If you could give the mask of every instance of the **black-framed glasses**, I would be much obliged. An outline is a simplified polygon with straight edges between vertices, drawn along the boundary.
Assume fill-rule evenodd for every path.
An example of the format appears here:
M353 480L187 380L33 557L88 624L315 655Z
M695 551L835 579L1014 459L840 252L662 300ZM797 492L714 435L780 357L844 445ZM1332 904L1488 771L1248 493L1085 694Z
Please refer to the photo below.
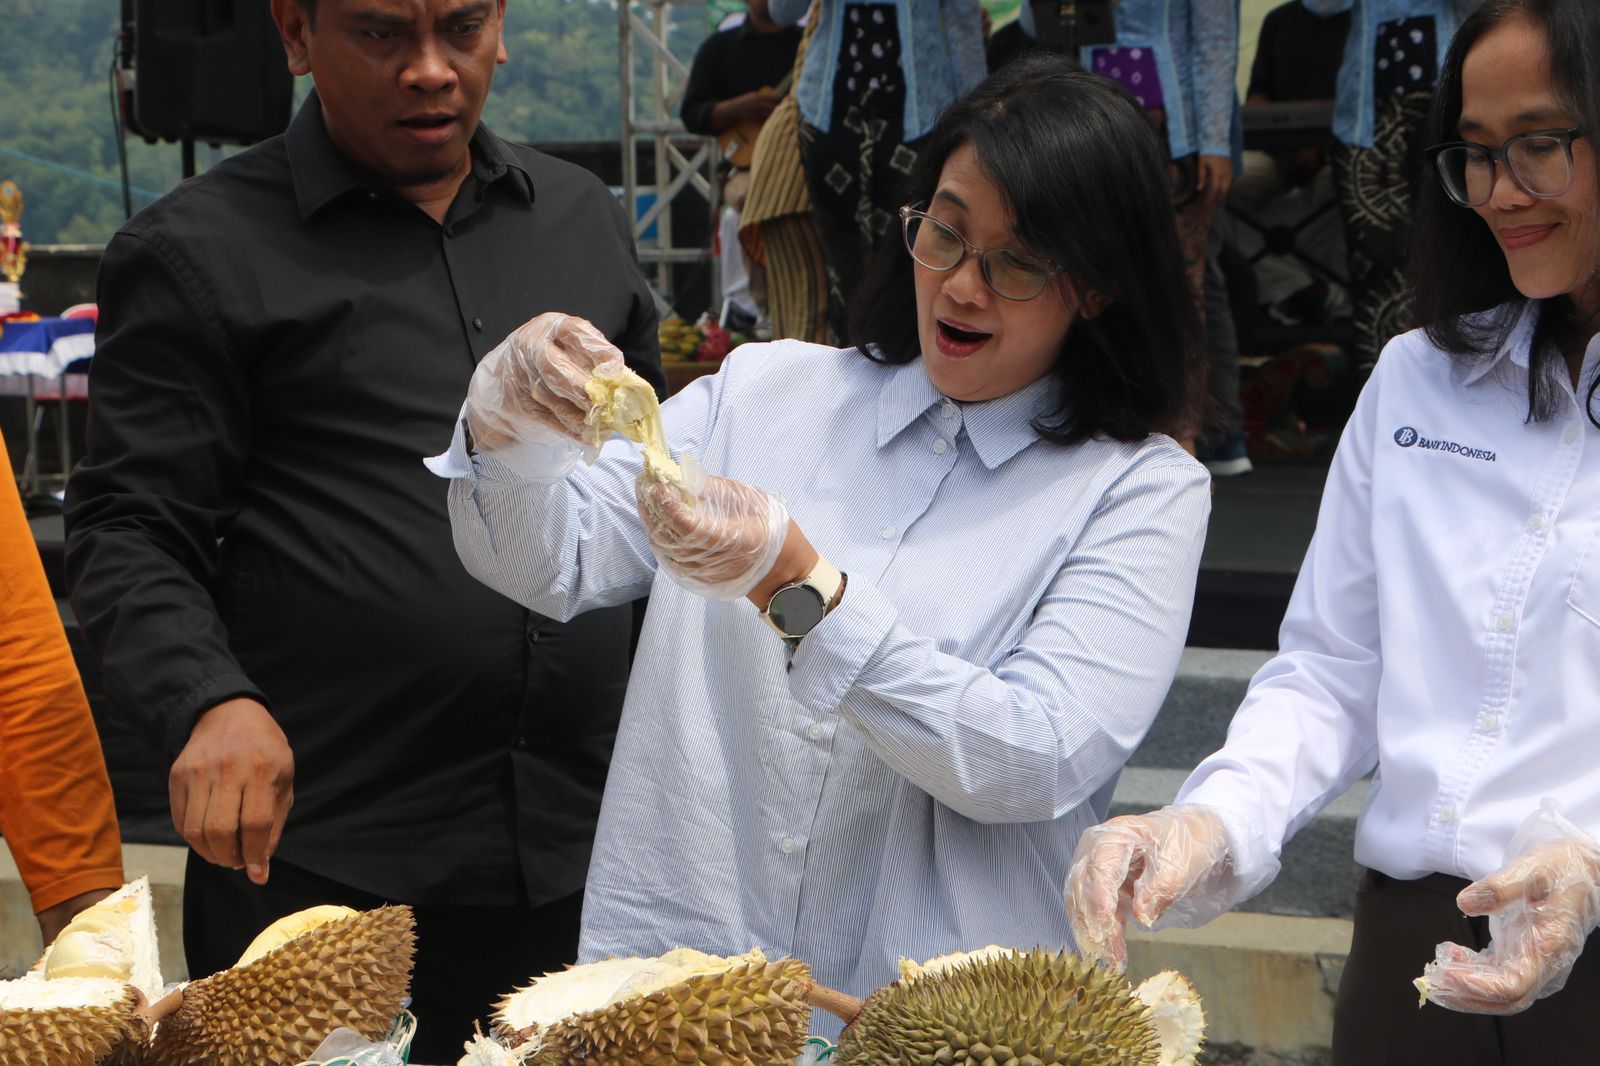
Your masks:
M1502 163L1516 185L1532 197L1543 199L1559 197L1569 190L1573 181L1572 141L1588 133L1587 127L1530 131L1508 138L1498 149L1472 142L1452 142L1427 149L1434 157L1441 181L1448 195L1461 206L1479 207L1491 199L1496 178L1496 163Z
M947 273L958 267L969 254L977 256L985 282L998 296L1015 301L1028 301L1039 295L1056 272L1046 263L1014 248L979 248L949 225L907 204L899 210L907 250L915 261L930 270Z

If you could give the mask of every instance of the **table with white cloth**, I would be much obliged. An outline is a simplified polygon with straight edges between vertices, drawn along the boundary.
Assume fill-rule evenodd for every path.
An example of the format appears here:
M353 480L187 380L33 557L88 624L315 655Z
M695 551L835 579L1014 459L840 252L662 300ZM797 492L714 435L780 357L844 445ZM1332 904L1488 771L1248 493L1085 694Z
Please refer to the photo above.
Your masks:
M22 471L18 479L25 494L37 497L44 489L39 467L38 438L40 409L36 406L41 398L58 399L60 408L56 422L56 436L61 459L60 475L64 481L68 466L67 405L73 391L68 386L68 374L82 370L93 355L95 322L87 318L49 318L0 320L0 394L25 396L27 434ZM78 381L80 393L84 383Z

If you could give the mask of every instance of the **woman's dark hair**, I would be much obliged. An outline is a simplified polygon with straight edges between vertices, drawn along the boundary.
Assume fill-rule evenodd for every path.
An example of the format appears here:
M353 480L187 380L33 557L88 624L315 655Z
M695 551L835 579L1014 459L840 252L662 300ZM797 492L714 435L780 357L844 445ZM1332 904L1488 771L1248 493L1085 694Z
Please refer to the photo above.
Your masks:
M1562 375L1567 372L1560 342L1572 327L1570 302L1564 296L1531 301L1517 290L1502 250L1482 218L1448 198L1430 164L1422 182L1411 241L1410 280L1416 318L1436 347L1454 356L1482 360L1501 348L1527 313L1540 313L1528 362L1529 422L1547 421L1559 413ZM1600 4L1594 0L1489 0L1462 23L1449 49L1426 130L1428 145L1460 140L1459 123L1463 104L1462 73L1466 55L1490 30L1514 18L1525 17L1544 30L1550 57L1553 88L1577 124L1588 126L1591 145L1600 137L1600 67L1593 58L1600 54ZM1596 405L1599 372L1586 384L1585 405L1590 420L1600 426ZM1510 305L1508 314L1493 316L1480 314L1502 305ZM1593 333L1597 323L1584 324Z
M1083 292L1095 290L1112 300L1102 314L1073 321L1052 372L1057 381L1058 405L1034 424L1044 439L1067 445L1098 434L1133 441L1155 432L1195 432L1203 385L1200 319L1181 259L1167 172L1167 152L1142 109L1126 90L1058 55L1038 53L1016 59L945 110L923 144L906 184L905 203L930 202L948 156L968 142L1011 209L1016 237L1033 253L1053 264ZM897 234L882 242L850 310L851 340L876 361L903 365L921 356L912 261Z

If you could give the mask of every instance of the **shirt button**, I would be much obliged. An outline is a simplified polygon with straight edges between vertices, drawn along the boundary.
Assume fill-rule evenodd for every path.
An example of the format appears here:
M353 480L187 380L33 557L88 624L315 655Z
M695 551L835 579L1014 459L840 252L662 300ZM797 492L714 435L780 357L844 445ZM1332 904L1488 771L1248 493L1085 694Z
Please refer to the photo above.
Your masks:
M1527 524L1529 530L1537 532L1541 530L1545 524L1545 516L1541 513L1535 513L1529 517Z
M947 401L941 406L940 413L942 418L949 419L955 418L956 413L956 408L954 404Z
M472 321L472 325L475 330L479 332L483 331L485 327L482 319L475 317Z
M948 449L948 443L944 438L939 438L934 441L932 448L933 452L938 455L943 455Z
M779 844L780 851L785 854L791 854L795 849L796 843L792 837L784 837Z
M514 746L516 750L523 751L527 750L529 746L529 739L524 735L518 735L514 741Z
M369 202L376 202L379 195L377 191L367 191L366 197Z
M1571 426L1564 433L1563 438L1566 443L1574 443L1579 439L1580 429L1576 426Z
M1454 820L1455 814L1453 805L1449 804L1442 804L1437 811L1437 820L1442 823L1448 823Z
M885 526L880 532L880 537L885 540L890 540L896 535L896 529L892 526Z
M1496 715L1490 714L1480 716L1477 727L1480 733L1491 734L1496 730L1498 723L1498 719Z
M1512 627L1513 621L1512 615L1508 612L1502 612L1495 620L1495 624L1498 629L1502 631L1508 631Z
M823 733L823 728L818 724L814 723L808 727L807 732L808 738L813 741L818 741L822 739Z

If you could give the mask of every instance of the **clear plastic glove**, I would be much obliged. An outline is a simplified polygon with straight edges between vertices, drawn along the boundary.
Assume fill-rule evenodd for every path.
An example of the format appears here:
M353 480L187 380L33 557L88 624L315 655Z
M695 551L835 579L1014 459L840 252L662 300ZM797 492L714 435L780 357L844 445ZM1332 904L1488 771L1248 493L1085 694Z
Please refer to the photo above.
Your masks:
M1148 928L1167 915L1177 919L1219 909L1217 899L1231 870L1230 849L1221 818L1211 809L1201 805L1169 806L1144 815L1118 817L1088 830L1081 837L1067 876L1066 900L1069 921L1081 955L1108 961L1120 970L1128 962L1123 928L1130 914Z
M1490 942L1481 953L1449 942L1438 945L1435 961L1427 964L1417 984L1425 999L1461 1012L1505 1015L1520 1012L1538 1000L1562 989L1591 932L1600 926L1600 843L1564 817L1553 801L1545 800L1539 810L1520 826L1507 850L1509 861L1501 870L1468 886L1456 897L1463 914L1489 917Z
M476 449L533 474L560 474L566 471L549 469L563 461L568 470L593 443L586 435L586 420L592 404L585 387L597 368L609 364L623 365L623 356L598 329L582 318L550 311L535 317L516 330L480 361L470 382L466 404L466 421Z
M736 599L747 595L774 567L788 533L789 515L781 499L742 483L708 474L691 462L685 462L686 482L694 500L688 501L675 487L642 476L635 486L639 512L654 552L672 579L687 590L709 598Z

